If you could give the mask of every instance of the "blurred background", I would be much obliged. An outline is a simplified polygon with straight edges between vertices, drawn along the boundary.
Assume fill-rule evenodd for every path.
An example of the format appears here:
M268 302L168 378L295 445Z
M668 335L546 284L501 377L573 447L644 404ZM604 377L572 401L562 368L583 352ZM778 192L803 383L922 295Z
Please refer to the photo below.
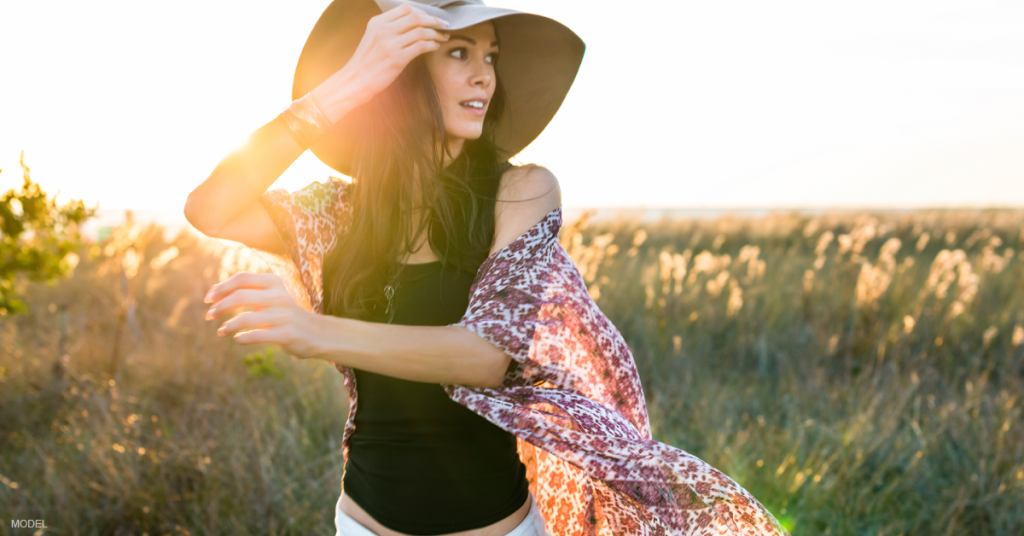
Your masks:
M641 370L656 438L693 452L743 484L797 535L1021 534L1024 530L1024 435L1020 409L1024 382L1024 3L1006 1L713 2L659 1L618 5L565 0L493 0L487 4L539 13L567 24L588 47L575 84L549 127L516 160L544 164L560 179L566 218L561 237L597 302L626 338ZM250 249L195 233L181 215L186 197L227 153L288 105L293 69L307 34L329 1L34 2L13 0L0 4L0 244L0 519L44 519L59 534L280 534L331 531L341 474L340 441L347 410L339 375L323 363L296 362L276 348L242 347L216 337L201 300L209 286L237 271L266 270ZM292 191L336 174L307 152L272 186Z

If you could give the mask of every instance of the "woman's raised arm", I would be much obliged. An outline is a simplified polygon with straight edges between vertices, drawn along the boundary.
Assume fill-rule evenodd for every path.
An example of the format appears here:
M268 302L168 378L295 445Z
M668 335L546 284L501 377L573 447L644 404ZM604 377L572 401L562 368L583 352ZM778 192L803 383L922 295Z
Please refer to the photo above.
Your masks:
M270 186L304 151L291 136L285 123L279 117L256 130L240 148L226 156L216 167L206 180L190 193L184 211L186 218L197 230L209 236L233 240L273 252L283 252L284 247L268 215L257 201Z
M203 183L190 193L184 211L186 217L193 226L206 235L238 241L247 245L279 253L284 247L269 217L257 201L270 186L307 148L296 143L283 119L276 118L254 132L242 147L226 156ZM353 109L362 105L393 82L415 56L438 49L449 37L436 29L448 26L446 22L419 9L404 4L372 18L351 60L341 69L313 90L312 94L331 124L336 124Z

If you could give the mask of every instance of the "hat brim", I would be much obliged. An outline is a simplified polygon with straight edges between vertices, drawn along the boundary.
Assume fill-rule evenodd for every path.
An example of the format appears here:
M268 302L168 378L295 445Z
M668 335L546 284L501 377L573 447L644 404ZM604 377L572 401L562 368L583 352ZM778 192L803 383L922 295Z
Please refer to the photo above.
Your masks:
M495 130L495 142L502 160L515 156L539 136L561 106L578 72L586 45L573 31L555 20L534 14L470 3L456 3L443 9L419 3L416 7L449 22L448 32L492 20L502 53L495 70L507 93L507 110ZM342 68L350 60L363 36L369 19L383 12L378 3L385 5L404 3L391 0L334 0L323 13L311 32L300 55L293 83L292 100L300 98ZM345 175L349 175L358 133L345 129L342 121L333 132L311 148L312 152L327 165Z

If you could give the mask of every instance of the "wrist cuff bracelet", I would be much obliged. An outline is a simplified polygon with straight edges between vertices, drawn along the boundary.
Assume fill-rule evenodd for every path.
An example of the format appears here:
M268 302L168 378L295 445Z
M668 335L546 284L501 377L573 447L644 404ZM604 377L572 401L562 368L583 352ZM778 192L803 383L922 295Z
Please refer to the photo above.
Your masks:
M310 92L294 101L280 116L288 127L291 134L299 146L304 150L311 147L332 129L332 125Z

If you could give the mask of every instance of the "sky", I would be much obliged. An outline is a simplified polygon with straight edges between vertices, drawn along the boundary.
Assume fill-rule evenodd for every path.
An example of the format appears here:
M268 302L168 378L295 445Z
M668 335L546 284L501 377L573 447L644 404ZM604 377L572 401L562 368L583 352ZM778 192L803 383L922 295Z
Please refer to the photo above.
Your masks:
M683 0L618 3L569 0L488 0L486 4L546 15L572 28L588 46L573 88L548 127L517 159L544 165L558 177L566 207L849 207L1024 206L1024 3L984 1L697 1ZM222 157L288 106L294 66L307 35L329 1L181 0L174 2L4 0L0 10L0 192L22 184L18 158L23 149L34 180L63 201L73 198L107 209L132 208L180 213L189 192L204 180ZM271 188L294 190L336 174L307 151Z

